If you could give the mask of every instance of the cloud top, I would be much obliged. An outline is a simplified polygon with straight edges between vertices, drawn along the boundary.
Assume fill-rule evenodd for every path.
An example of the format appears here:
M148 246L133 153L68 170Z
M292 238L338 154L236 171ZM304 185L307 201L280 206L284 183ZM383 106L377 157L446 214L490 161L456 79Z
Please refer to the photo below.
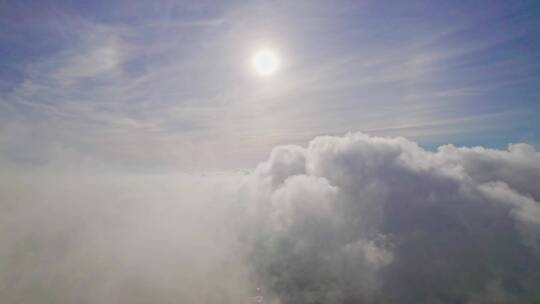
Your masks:
M250 201L260 205L261 218L268 217L272 220L258 222L259 238L253 247L253 260L266 285L285 303L454 303L478 303L478 298L507 302L536 300L540 294L534 283L540 276L539 252L540 212L539 194L540 154L527 144L510 145L508 151L479 148L458 148L446 145L433 152L422 149L415 143L403 138L381 138L353 132L342 137L317 137L305 148L293 146L275 148L269 159L256 169L253 193L267 193Z

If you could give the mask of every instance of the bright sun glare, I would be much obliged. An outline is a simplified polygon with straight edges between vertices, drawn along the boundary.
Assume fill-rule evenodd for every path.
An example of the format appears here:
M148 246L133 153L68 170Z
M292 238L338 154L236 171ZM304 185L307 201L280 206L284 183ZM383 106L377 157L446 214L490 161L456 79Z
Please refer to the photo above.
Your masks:
M258 75L264 76L268 76L274 74L278 69L280 64L278 56L273 50L267 49L263 49L256 52L253 58L252 64L255 71Z

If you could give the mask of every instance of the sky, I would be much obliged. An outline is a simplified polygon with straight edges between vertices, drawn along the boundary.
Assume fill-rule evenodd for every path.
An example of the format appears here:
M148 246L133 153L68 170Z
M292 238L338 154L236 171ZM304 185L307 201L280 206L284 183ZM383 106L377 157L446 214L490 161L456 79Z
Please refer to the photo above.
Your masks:
M2 1L0 12L0 68L0 154L5 166L32 168L52 165L70 168L86 162L92 167L116 167L127 170L167 171L171 169L212 171L251 167L264 159L273 146L280 144L301 144L320 134L338 135L358 131L374 135L407 137L432 150L442 144L504 148L510 143L524 142L539 146L539 86L540 9L536 1L412 1L392 3L384 1L55 1ZM279 72L269 77L256 77L249 63L255 51L269 47L279 54L281 65Z
M540 302L540 5L537 1L164 1L0 1L0 303L36 303L339 304L515 304Z

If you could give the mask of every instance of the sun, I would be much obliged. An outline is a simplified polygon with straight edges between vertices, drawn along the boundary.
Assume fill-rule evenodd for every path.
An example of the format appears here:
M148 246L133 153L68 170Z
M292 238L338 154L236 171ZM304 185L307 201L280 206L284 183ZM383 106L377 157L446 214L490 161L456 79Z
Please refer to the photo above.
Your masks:
M279 57L276 52L270 49L261 49L254 54L252 61L253 68L256 73L261 76L269 76L274 74L279 70L280 64Z

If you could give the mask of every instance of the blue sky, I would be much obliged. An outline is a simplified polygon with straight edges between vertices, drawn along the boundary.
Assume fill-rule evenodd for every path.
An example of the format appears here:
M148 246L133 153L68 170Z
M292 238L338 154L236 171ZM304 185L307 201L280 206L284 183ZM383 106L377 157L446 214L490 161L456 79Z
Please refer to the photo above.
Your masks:
M265 158L274 145L290 143L304 143L315 136L360 131L373 135L405 136L428 148L450 143L470 146L505 147L510 143L525 142L540 146L540 3L533 1L113 1L2 1L0 7L0 165L30 168L38 166L118 166L122 168L212 170L248 167ZM283 65L278 73L263 79L253 74L249 64L254 52L261 47L270 47L280 55Z

